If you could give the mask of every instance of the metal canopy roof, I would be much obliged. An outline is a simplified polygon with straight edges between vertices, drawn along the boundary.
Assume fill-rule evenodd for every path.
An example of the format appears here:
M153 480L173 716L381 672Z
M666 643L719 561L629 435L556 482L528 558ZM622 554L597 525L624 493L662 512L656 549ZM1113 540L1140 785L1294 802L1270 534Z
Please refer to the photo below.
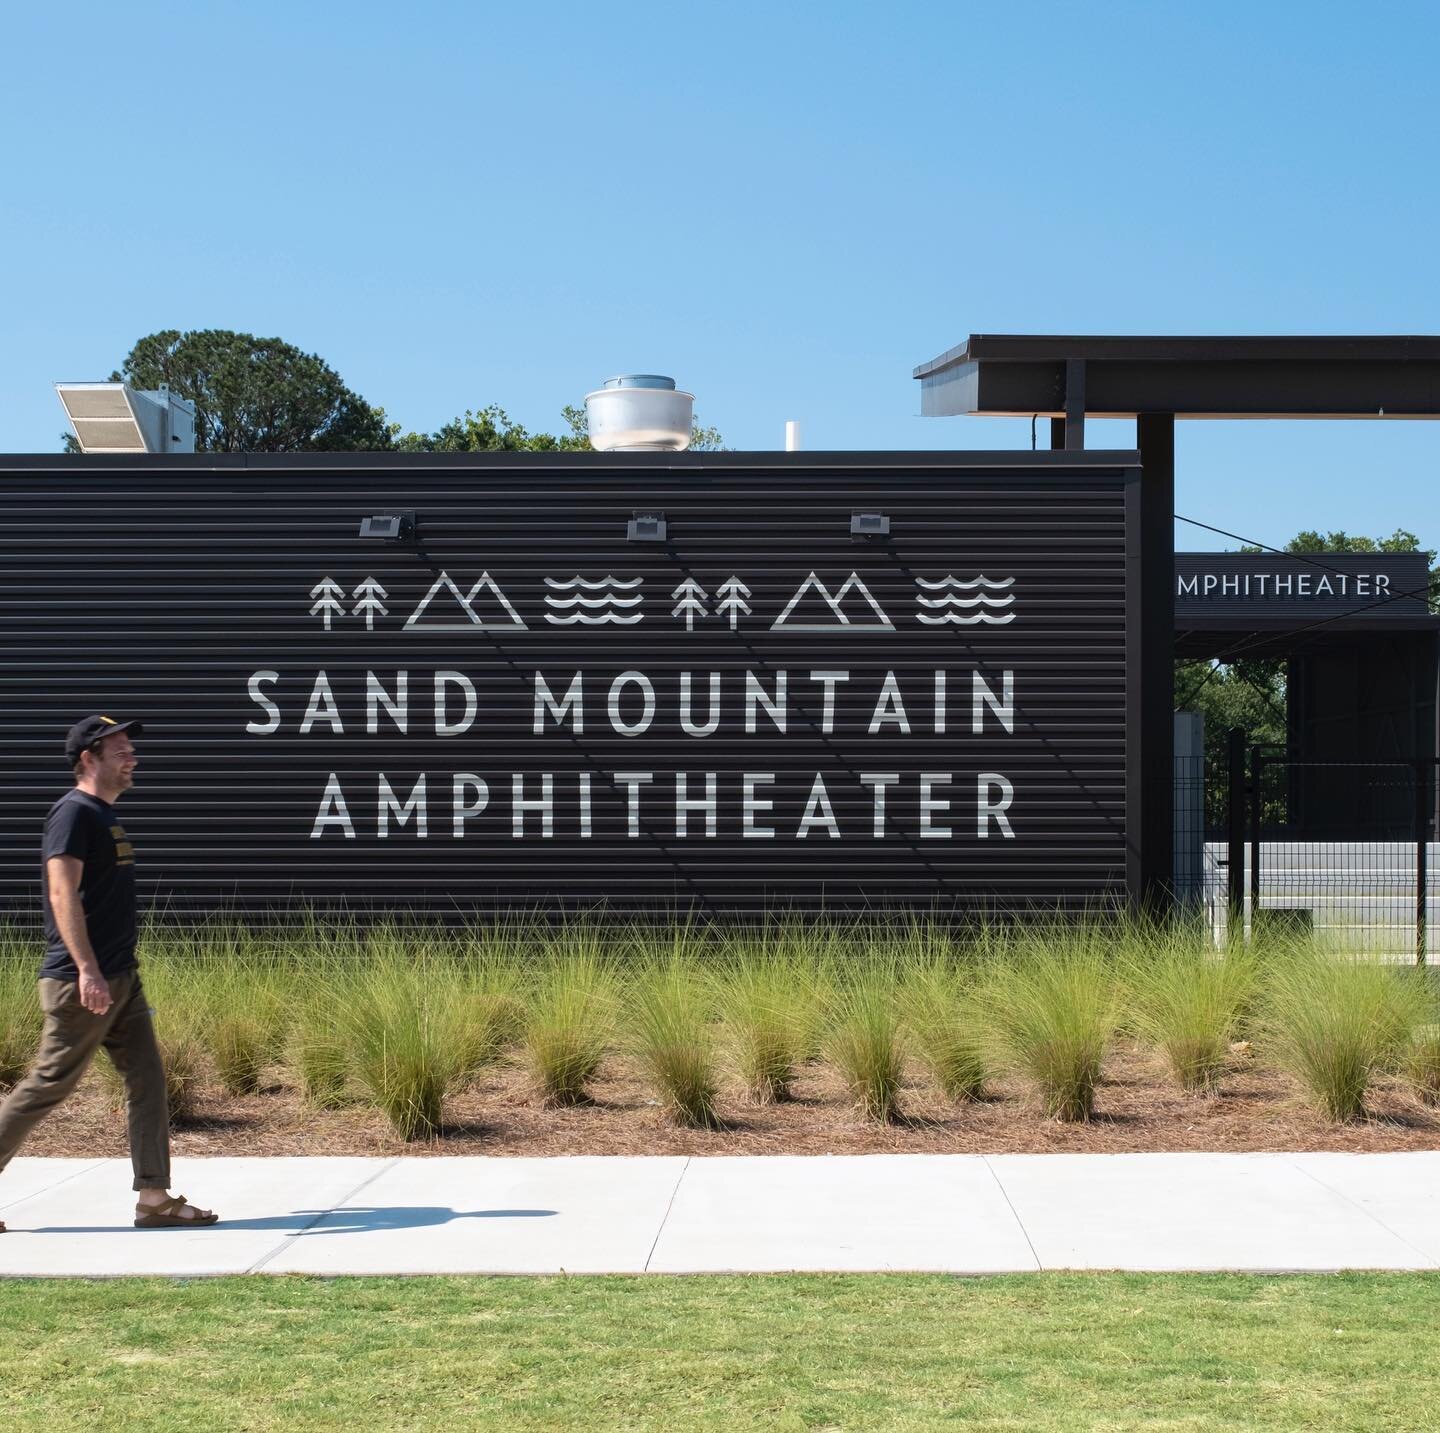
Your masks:
M1357 617L1307 624L1290 621L1288 625L1271 620L1209 621L1176 619L1173 656L1183 660L1285 657L1358 646L1369 649L1378 641L1396 640L1423 643L1426 650L1431 647L1440 628L1440 616L1419 616L1380 623Z
M913 370L922 387L923 415L1065 416L1069 377L1083 399L1083 413L1097 417L1134 417L1144 414L1171 414L1180 418L1440 418L1440 336L1241 337L996 335L979 334Z

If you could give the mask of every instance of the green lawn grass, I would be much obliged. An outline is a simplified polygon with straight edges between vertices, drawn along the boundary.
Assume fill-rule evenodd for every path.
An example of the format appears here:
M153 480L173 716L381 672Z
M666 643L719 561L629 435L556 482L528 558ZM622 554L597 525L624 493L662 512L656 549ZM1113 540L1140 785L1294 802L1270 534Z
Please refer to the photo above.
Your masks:
M1419 1429L1435 1426L1440 1384L1432 1343L1440 1311L1440 1275L1240 1276L1036 1275L977 1280L879 1276L508 1279L461 1278L319 1280L263 1277L192 1281L16 1281L0 1284L0 1426L8 1430L111 1429L183 1430L507 1428L744 1429Z

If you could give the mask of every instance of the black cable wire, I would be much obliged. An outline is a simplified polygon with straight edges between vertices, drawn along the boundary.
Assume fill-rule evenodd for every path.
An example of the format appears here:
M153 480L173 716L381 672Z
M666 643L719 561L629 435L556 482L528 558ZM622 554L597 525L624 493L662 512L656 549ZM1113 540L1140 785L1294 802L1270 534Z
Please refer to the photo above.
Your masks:
M1298 637L1338 621L1345 620L1402 597L1420 595L1418 591L1398 594L1382 602L1320 620L1299 628L1288 629L1282 634L1288 638ZM1270 633L1253 634L1250 640L1237 643L1218 654L1210 660L1224 662L1254 647L1263 646L1272 641L1276 634Z
M1176 703L1177 709L1186 709L1189 705L1219 672L1219 665L1211 665L1206 674L1184 698ZM1213 662L1214 659L1206 659Z
M1261 697L1273 716L1277 718L1282 724L1288 721L1288 714L1275 705L1273 694L1267 691L1252 679L1244 670L1236 667L1236 673L1242 681Z
M1212 665L1202 679L1192 690L1176 700L1176 710L1185 710L1221 670L1220 659L1211 657ZM1261 697L1275 717L1284 722L1286 715L1274 703L1273 695L1258 684L1244 671L1236 667L1235 675Z
M1247 537L1174 513L1174 519L1235 540L1245 545L1299 561L1337 575L1346 576L1352 575L1345 570L1319 561L1312 555L1280 549ZM1378 557L1402 555L1434 557L1432 552L1418 549L1411 553L1401 554L1377 552L1373 553L1355 553L1349 555ZM1420 595L1416 592L1392 594L1396 597ZM1428 594L1428 583L1424 593Z

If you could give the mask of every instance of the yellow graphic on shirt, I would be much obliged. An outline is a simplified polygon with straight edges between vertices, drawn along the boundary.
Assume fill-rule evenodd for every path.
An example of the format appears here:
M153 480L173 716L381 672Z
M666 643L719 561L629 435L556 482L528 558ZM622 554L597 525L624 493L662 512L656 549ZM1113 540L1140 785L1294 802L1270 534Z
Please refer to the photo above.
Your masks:
M134 864L134 850L123 829L119 824L110 826L110 832L115 842L115 851L117 864L126 865Z

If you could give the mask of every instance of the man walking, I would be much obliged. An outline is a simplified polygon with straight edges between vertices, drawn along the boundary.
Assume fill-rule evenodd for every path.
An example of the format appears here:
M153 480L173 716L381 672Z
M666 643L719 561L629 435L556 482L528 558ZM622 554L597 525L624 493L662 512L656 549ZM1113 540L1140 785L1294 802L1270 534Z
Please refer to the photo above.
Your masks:
M141 735L142 725L95 714L77 723L68 733L65 752L75 774L75 786L53 805L47 817L42 852L42 889L47 947L38 982L45 1024L34 1065L0 1106L0 1172L9 1163L30 1131L72 1092L98 1049L104 1047L126 1087L128 1131L137 1200L134 1223L141 1228L200 1226L217 1223L217 1216L170 1195L169 1116L165 1075L135 957L137 930L133 847L115 818L114 803L132 786L137 759L131 736Z

